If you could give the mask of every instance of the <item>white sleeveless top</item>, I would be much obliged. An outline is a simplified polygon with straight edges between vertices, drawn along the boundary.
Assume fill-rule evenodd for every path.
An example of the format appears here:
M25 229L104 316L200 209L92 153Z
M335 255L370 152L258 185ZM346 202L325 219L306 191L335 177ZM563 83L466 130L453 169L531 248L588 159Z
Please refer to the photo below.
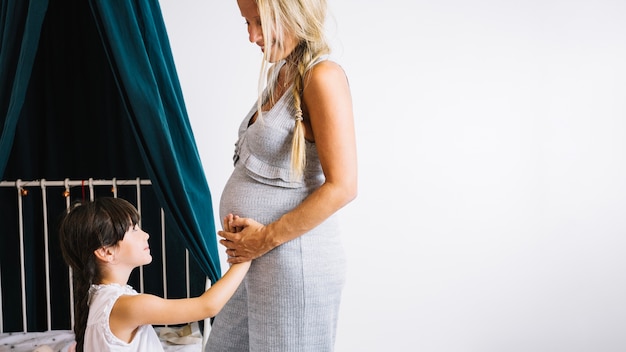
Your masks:
M89 352L97 352L116 351L125 352L136 351L155 352L164 351L161 343L154 329L151 325L144 325L139 328L131 343L127 343L119 339L111 332L109 324L109 319L112 308L118 298L122 295L135 295L139 294L130 286L123 286L116 284L109 284L107 285L92 285L89 294L89 313L87 325L85 333L84 351Z

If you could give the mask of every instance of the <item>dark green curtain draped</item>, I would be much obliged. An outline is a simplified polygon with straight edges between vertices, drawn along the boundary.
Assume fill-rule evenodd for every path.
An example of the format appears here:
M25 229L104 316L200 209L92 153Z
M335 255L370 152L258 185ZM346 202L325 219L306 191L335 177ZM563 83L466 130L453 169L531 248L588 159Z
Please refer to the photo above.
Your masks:
M157 0L141 0L99 1L91 0L89 4L93 18L123 106L122 111L127 118L148 176L152 181L158 201L164 209L172 230L179 235L205 274L214 282L221 276L217 249L211 197L187 115L181 90L175 68L164 23ZM24 97L28 94L33 64L37 56L42 26L49 4L49 0L2 0L0 31L0 128L0 179L4 179L6 166L10 159L18 122L24 110L34 108L24 105Z
M213 283L220 277L220 272L211 197L189 122L173 60L165 26L157 0L143 0L127 1L91 0L90 4L121 93L124 99L138 144L150 177L166 212L170 213L190 251Z
M32 1L23 0L9 1L3 0L1 9L0 38L0 127L2 128L0 136L0 176L3 174L13 143L16 127L24 101L33 65L37 51L42 25L48 5L48 0Z

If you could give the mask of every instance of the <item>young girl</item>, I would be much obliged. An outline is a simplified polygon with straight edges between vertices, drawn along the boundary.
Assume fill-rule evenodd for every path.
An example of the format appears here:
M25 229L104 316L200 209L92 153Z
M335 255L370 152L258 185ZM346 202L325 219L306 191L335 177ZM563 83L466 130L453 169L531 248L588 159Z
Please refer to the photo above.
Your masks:
M187 323L215 316L231 297L247 273L250 262L232 265L223 277L199 297L184 299L165 299L149 294L139 294L127 284L131 272L138 266L149 264L152 260L148 243L149 235L138 227L139 215L135 207L125 200L117 198L99 198L92 202L74 205L61 222L59 234L63 257L73 271L74 282L76 351L164 351L152 324L162 325ZM225 223L226 228L230 229L229 224Z

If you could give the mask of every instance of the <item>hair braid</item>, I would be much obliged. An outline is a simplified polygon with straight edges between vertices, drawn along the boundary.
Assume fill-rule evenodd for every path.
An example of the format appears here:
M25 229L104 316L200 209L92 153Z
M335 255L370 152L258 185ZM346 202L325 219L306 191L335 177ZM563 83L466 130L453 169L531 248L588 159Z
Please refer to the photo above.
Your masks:
M83 352L85 332L89 313L88 307L89 291L92 283L100 281L96 278L98 278L97 268L95 262L95 256L85 266L82 271L72 271L77 274L73 276L74 294L74 307L75 319L74 328L75 338L77 342L76 347L76 352Z
M294 99L295 117L295 126L292 140L291 155L291 164L292 176L297 179L301 177L304 171L306 164L306 155L304 119L302 108L302 95L304 88L304 79L307 67L310 59L310 55L302 55L293 76L294 84L293 82L292 94ZM307 53L306 49L300 49L301 47L305 47L307 45L301 45L295 50L298 51L302 50L303 54Z

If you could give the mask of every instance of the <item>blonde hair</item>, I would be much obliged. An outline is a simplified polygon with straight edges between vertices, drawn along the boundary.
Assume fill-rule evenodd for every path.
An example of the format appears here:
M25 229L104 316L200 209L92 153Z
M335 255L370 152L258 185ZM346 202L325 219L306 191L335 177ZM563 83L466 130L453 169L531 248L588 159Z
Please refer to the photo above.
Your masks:
M278 48L283 46L285 33L289 33L294 36L297 43L295 48L286 59L286 78L292 80L293 86L291 93L294 99L294 107L296 112L294 118L295 127L291 151L291 165L292 177L297 179L302 176L306 163L305 132L303 121L302 98L307 73L319 58L330 53L330 48L326 39L324 29L327 10L326 0L257 0L263 35L266 42L259 84L258 116L261 117L262 91L266 80L272 73L268 67L268 63L275 43ZM272 99L274 86L270 85L268 89L268 96Z

